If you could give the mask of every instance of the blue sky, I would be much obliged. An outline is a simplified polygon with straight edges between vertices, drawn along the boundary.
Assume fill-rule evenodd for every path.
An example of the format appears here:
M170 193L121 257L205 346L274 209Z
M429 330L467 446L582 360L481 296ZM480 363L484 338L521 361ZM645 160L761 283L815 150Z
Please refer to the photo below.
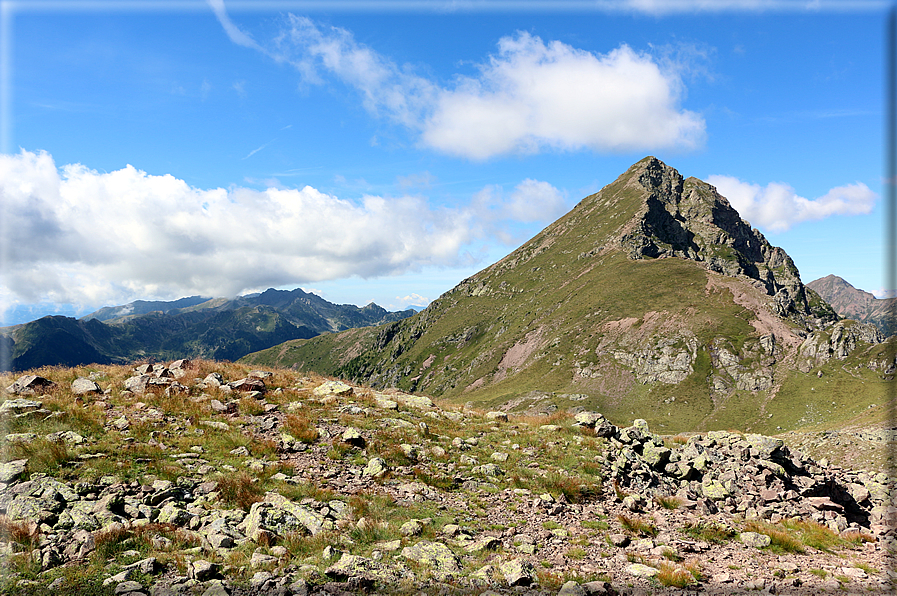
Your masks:
M2 3L0 198L3 202L0 305L7 326L51 313L83 315L105 305L191 295L228 296L271 288L303 287L337 303L377 303L390 309L422 305L506 254L646 155L655 155L682 173L713 182L750 223L793 257L805 282L833 273L868 291L883 292L884 45L886 2L622 2L548 4L539 2L143 2L31 2Z

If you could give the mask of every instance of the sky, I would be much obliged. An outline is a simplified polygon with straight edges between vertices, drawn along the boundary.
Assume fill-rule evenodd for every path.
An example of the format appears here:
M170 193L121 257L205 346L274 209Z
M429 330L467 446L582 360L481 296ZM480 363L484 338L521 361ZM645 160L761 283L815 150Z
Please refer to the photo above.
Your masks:
M713 185L772 243L791 254L805 283L832 273L875 295L885 296L885 23L890 1L693 0L529 1L408 1L46 0L0 2L0 325L18 324L48 314L82 316L104 306L198 295L213 297L300 287L335 303L419 308L508 253L648 154Z

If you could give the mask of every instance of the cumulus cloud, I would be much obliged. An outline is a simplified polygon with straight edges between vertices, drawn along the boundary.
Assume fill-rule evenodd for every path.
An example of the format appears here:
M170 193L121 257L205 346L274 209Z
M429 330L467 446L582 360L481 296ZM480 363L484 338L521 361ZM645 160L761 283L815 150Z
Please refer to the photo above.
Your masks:
M472 242L503 237L500 230L514 220L530 221L556 211L562 193L545 182L525 180L506 198L497 187L492 194L456 208L436 207L420 196L385 197L366 195L353 202L308 187L258 190L242 187L200 189L170 175L150 175L131 166L103 174L77 163L58 168L50 154L23 150L18 155L0 155L0 203L3 209L0 233L0 262L4 277L0 290L0 307L37 302L92 305L155 298L170 299L187 295L232 296L250 290L359 276L367 278L403 273L427 266L455 266L469 263Z
M431 303L429 299L416 293L412 293L403 297L396 296L396 300L401 304L405 305L405 308L412 306L425 307Z
M757 184L744 182L735 177L720 175L714 175L706 177L743 217L757 227L773 232L782 232L803 221L818 220L835 215L855 215L870 213L877 198L876 194L864 184L859 182L833 188L821 197L810 199L799 196L791 186L780 182L771 182L764 187Z
M427 264L446 265L457 263L461 247L472 240L469 210L432 209L424 198L365 196L355 203L310 188L253 190L243 187L198 189L170 175L152 176L131 166L104 174L78 164L57 168L50 154L23 151L17 155L0 155L0 202L3 206L3 266L7 300L95 303L121 296L145 298L153 296L174 297L191 294L232 295L248 289L354 276L367 277L397 273Z
M289 29L278 41L277 57L293 64L309 84L322 83L332 76L357 90L366 109L375 116L385 117L414 131L422 145L444 153L477 160L510 153L531 153L548 149L563 150L627 151L672 148L688 150L703 145L706 124L700 114L680 108L684 87L681 77L683 66L665 58L659 60L623 45L603 55L585 51L557 41L548 42L525 32L499 39L497 52L478 67L478 76L456 76L451 86L443 86L419 74L410 65L401 66L355 40L351 32L337 27L321 28L307 17L289 16Z

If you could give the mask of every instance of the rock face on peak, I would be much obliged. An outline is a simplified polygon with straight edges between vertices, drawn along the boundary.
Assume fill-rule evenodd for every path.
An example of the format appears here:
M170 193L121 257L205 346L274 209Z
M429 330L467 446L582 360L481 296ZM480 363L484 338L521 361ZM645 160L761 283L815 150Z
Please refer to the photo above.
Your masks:
M677 170L650 156L635 165L622 178L636 181L646 194L643 205L619 238L621 247L631 259L677 256L705 263L708 269L729 276L745 276L762 284L768 294L775 297L776 313L782 316L812 317L831 322L837 318L830 309L814 308L818 303L811 304L793 261L781 248L772 246L758 230L752 228L713 186L695 178L684 179Z
M863 412L869 405L883 403L884 382L896 372L893 343L882 343L882 336L860 328L834 328L838 315L813 291L805 287L791 258L749 226L711 184L685 177L655 158L647 157L501 260L475 274L408 319L364 330L353 330L293 342L247 356L247 362L309 369L378 386L392 386L496 409L537 411L593 409L612 417L642 416L658 429L685 430L740 427L761 433ZM803 374L829 375L815 387Z

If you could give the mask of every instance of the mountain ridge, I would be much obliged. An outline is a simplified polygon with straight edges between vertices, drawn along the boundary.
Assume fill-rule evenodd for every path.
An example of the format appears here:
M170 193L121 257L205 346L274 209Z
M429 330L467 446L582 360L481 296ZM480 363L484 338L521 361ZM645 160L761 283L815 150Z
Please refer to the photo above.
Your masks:
M393 321L412 315L412 310L389 312L373 303L363 307L333 304L321 298L298 289L290 291L269 289L265 292L233 299L192 297L171 301L136 301L126 305L103 308L80 319L61 316L51 316L0 330L0 339L3 358L0 369L23 370L49 365L75 366L92 363L105 364L129 362L142 359L161 359L205 357L223 360L235 360L246 354L292 339L309 338L321 333Z
M897 312L897 298L890 298L880 299L868 292L856 288L839 276L829 275L806 284L822 296L835 310L840 316L875 325L886 335L894 335L897 331L897 322L894 317Z

